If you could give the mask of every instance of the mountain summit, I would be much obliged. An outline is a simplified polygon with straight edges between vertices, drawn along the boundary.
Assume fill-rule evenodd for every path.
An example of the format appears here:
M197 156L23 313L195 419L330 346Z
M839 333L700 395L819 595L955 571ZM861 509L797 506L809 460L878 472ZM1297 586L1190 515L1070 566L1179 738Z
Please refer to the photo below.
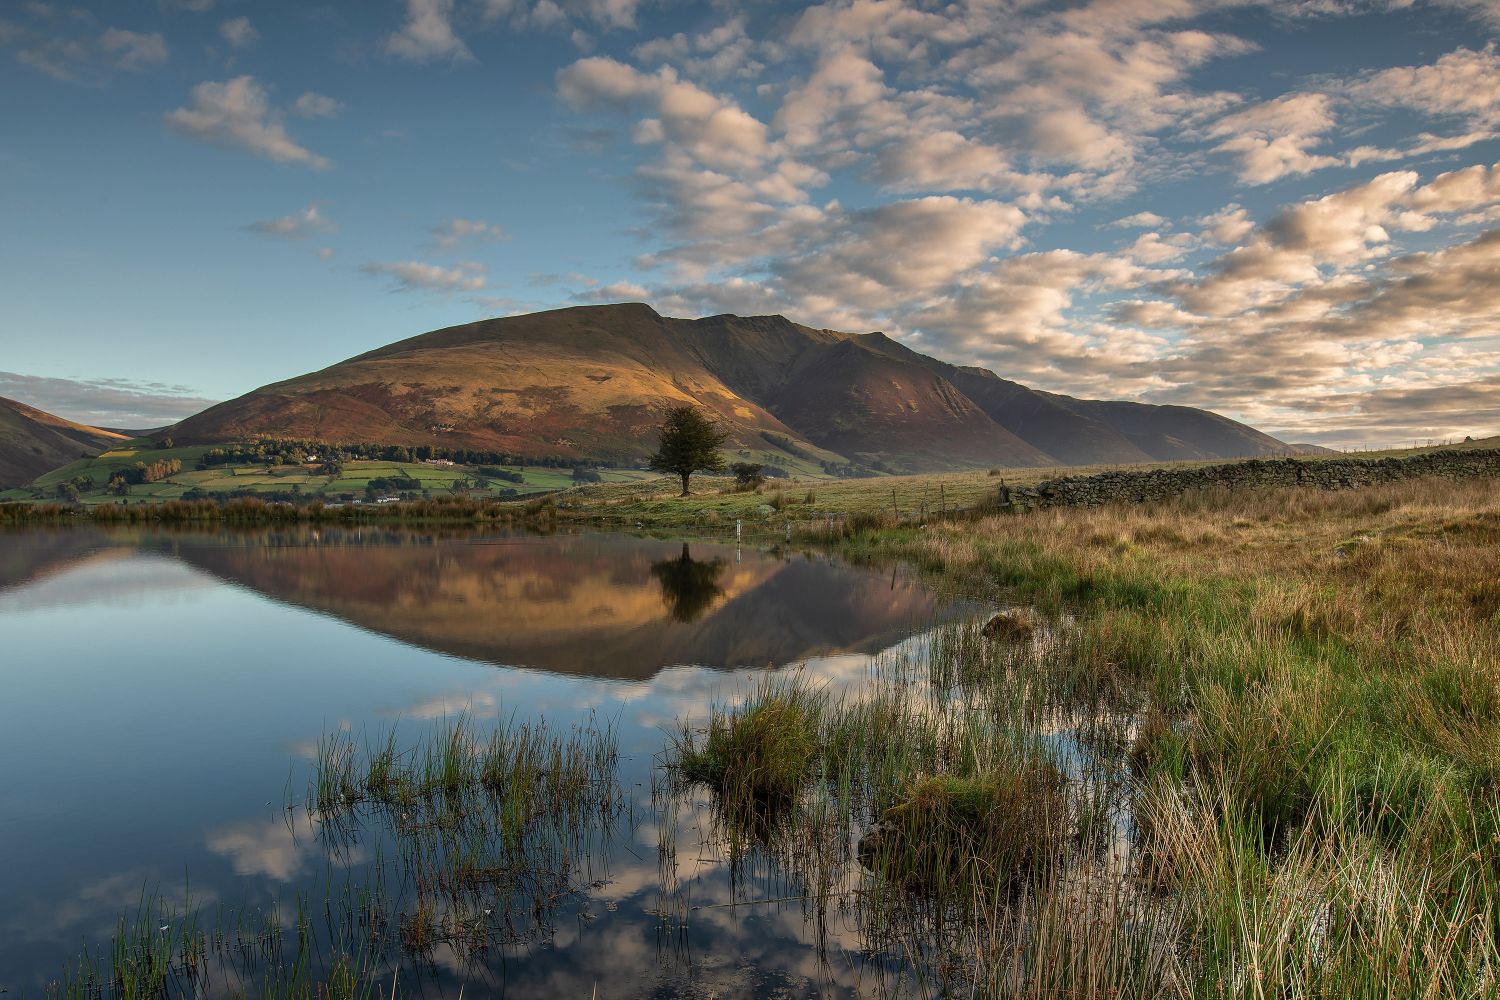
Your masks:
M1139 462L1285 454L1287 444L1215 413L1186 407L1085 400L1033 390L984 369L954 366L911 350L878 333L860 335L804 327L781 316L669 318L640 303L569 308L487 320L416 336L300 377L261 388L181 421L171 433L181 443L210 443L267 437L480 449L524 457L634 463L650 453L663 408L687 402L706 408L732 432L728 447L906 472L972 467Z

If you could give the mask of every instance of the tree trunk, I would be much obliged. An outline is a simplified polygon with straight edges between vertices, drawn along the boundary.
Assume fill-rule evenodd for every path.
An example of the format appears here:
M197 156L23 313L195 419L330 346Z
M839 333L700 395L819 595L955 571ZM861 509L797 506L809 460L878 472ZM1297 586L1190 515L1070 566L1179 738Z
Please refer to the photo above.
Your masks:
M687 497L690 495L689 484L690 473L680 473L682 481L682 490L681 497Z

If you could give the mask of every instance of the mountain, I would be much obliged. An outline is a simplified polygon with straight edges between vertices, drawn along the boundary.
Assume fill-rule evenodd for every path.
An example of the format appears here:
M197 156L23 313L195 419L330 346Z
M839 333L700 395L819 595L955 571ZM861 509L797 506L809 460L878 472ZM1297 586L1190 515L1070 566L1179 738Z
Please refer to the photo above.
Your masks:
M40 475L85 456L92 456L127 438L122 435L70 421L11 399L0 397L0 489L8 489L28 483Z
M1289 446L1252 428L1206 411L1183 407L1076 399L1031 389L983 369L959 367L922 355L879 333L859 335L805 327L780 316L667 318L642 303L570 308L483 321L420 335L211 407L171 429L178 443L217 443L265 437L479 449L519 456L631 463L649 455L663 408L686 402L705 408L731 432L728 448L747 450L775 461L779 456L905 471L1004 466L1141 462L1286 454Z

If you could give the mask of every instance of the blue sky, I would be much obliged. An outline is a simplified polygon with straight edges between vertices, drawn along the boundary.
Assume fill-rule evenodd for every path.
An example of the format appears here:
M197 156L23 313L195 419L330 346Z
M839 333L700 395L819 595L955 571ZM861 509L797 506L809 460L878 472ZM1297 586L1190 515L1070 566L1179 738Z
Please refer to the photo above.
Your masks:
M0 10L0 288L0 392L71 417L120 426L164 423L199 407L429 329L489 316L586 302L645 300L669 315L778 312L807 325L893 334L919 349L1057 392L1208 406L1291 439L1358 446L1500 432L1500 4L1496 0L1229 2L1150 0L688 4L639 0L374 0L324 5L241 0L145 0L129 4L10 3Z

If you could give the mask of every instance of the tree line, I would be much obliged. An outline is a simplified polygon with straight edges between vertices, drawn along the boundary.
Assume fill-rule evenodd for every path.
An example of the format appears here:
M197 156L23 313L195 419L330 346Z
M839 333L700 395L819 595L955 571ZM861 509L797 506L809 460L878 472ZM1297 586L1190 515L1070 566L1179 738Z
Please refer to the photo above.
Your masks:
M410 463L432 460L444 460L467 466L526 466L568 469L582 467L617 467L615 462L559 456L530 456L478 449L426 445L412 446L365 443L339 444L309 440L267 438L244 444L210 448L197 462L198 469L203 470L222 465L267 464L303 464L312 456L323 462L344 462L354 460L369 460ZM495 478L509 478L495 472Z

